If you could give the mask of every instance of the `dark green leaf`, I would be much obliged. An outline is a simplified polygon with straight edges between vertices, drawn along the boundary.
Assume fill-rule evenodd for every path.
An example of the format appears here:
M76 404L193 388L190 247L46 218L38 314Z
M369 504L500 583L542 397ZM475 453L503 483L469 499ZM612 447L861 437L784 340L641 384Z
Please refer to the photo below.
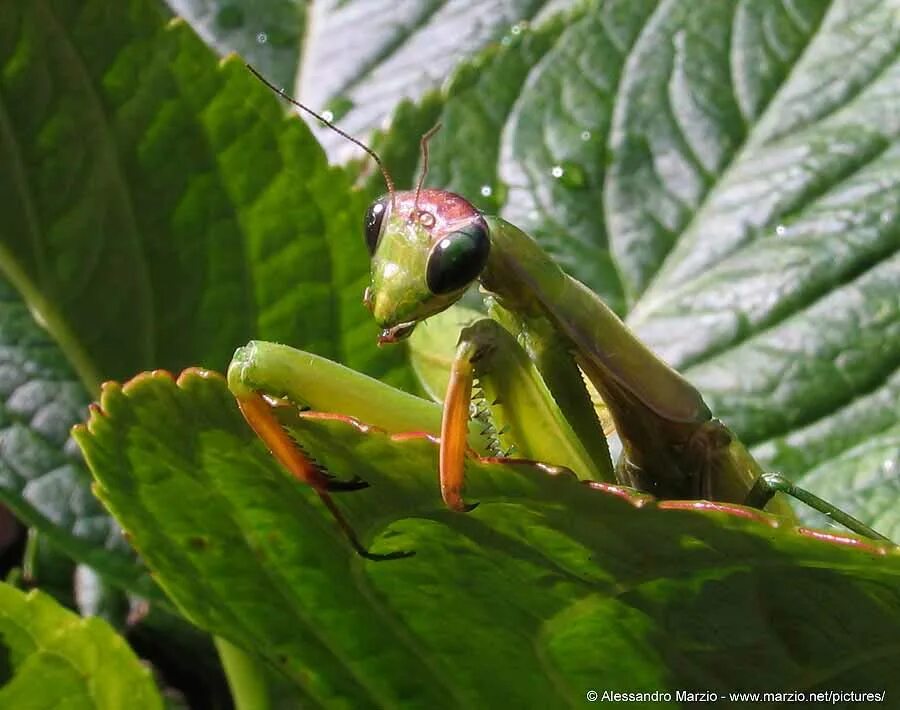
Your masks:
M360 231L365 198L352 192L346 171L328 166L324 154L301 121L285 118L283 104L233 59L216 68L215 59L183 23L167 24L161 10L149 0L115 3L56 0L41 3L13 2L0 17L0 113L0 160L11 168L0 172L0 194L4 195L0 263L35 314L44 321L91 391L106 377L126 377L142 369L203 364L223 370L236 346L255 336L302 346L402 385L412 383L399 349L377 351L375 326L360 304L368 265Z
M299 57L302 53L306 35L306 19L310 3L305 0L165 0L173 12L187 21L198 35L221 56L235 52L279 86L291 89L295 84L299 68Z
M303 97L315 106L333 103L342 115L342 126L354 133L363 132L381 124L401 99L419 97L429 89L439 86L460 60L494 42L521 32L528 22L553 3L543 0L428 0L389 5L368 0L333 0L312 5L311 20L313 31L308 40L302 75ZM322 133L324 145L341 146L340 138ZM359 41L347 42L346 37L357 37Z
M380 431L363 432L349 420L283 413L292 434L338 476L362 475L371 488L334 497L373 552L414 551L414 557L386 562L367 562L352 552L314 493L281 470L244 424L221 378L192 372L175 382L165 375L148 375L104 392L102 407L77 436L99 481L101 496L124 524L174 600L199 625L246 647L259 649L303 687L311 701L329 706L556 707L580 703L587 689L648 690L695 687L717 690L863 688L896 692L897 634L900 630L899 552L845 538L818 539L773 525L775 519L733 506L721 512L670 510L644 499L642 506L530 465L468 464L468 497L481 503L472 514L455 514L444 510L436 484L436 446L422 437L397 441Z
M325 0L307 4L296 0L267 0L263 3L238 0L166 0L173 11L184 17L221 56L234 51L257 66L275 83L291 91L317 111L329 110L347 131L362 137L383 124L403 99L417 99L439 86L460 60L492 43L508 43L523 32L530 22L573 4L570 0L414 0L392 5L367 0ZM347 144L335 134L322 130L318 135L330 152L346 154Z
M90 493L91 480L80 453L69 435L69 429L86 417L88 395L67 361L47 332L37 325L23 302L6 283L0 280L0 499L22 521L38 530L55 549L77 560L89 563L119 584L146 594L158 593L122 538L119 527Z

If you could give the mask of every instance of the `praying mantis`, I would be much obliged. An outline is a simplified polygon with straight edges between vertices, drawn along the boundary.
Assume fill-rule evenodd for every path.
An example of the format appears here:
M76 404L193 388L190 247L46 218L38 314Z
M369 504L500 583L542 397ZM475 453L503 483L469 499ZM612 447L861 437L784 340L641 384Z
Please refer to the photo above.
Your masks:
M560 268L529 235L497 216L483 214L462 196L444 190L423 188L431 129L421 140L424 168L414 191L397 191L378 154L278 88L247 66L268 87L366 151L380 167L389 192L371 204L364 217L364 237L371 261L371 281L362 299L380 329L379 344L394 344L410 337L417 325L454 305L476 283L485 297L488 315L461 329L439 420L415 404L411 395L379 403L378 424L399 432L405 425L439 435L438 474L442 499L449 509L463 514L474 507L463 498L464 462L470 448L494 455L486 459L500 466L513 458L497 455L514 447L517 456L572 469L580 478L625 486L665 499L708 500L747 505L793 520L793 512L784 496L792 496L862 536L890 542L863 523L779 475L764 472L735 434L712 414L697 389L649 350L599 297ZM362 380L349 378L339 366L282 345L255 342L237 351L228 371L228 384L247 422L287 471L316 491L360 556L381 559L409 554L373 555L363 546L329 493L364 488L364 480L338 480L301 449L282 428L275 412L278 406L333 400L343 414L354 415L367 396ZM596 390L608 411L623 448L615 467L592 402L588 385Z

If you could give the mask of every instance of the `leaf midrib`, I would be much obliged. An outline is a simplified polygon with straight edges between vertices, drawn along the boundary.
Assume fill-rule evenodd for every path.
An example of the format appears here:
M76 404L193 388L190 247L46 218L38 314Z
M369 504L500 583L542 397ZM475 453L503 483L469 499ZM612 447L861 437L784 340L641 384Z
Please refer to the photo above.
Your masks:
M82 383L94 396L98 396L102 378L98 370L55 307L46 299L34 282L25 272L4 244L0 241L0 271L21 295L31 311L39 315L77 373ZM43 251L40 247L40 231L18 144L13 135L4 101L0 95L0 133L13 155L12 163L8 167L13 178L28 225L39 278L46 270L43 257Z
M41 291L39 285L25 271L4 246L0 243L0 269L21 295L32 312L39 314L46 328L72 365L83 385L94 398L99 397L100 385L105 377L67 321ZM128 182L124 179L105 111L83 60L46 0L40 0L36 10L47 18L47 25L60 40L59 46L72 60L72 65L81 76L83 85L92 100L92 113L99 119L98 123L112 158L106 161L108 169L114 169L116 178L121 188L122 208L131 228L128 233L140 253L140 241ZM43 251L40 247L40 230L37 223L33 196L29 188L17 142L13 139L5 107L0 101L0 130L9 137L9 144L14 151L15 161L13 174L20 193L28 221L40 279L42 270L46 274ZM153 327L143 328L146 353L154 352ZM143 298L140 305L144 310L145 322L153 319L152 304L149 298ZM142 284L146 296L148 280L145 263L141 260L138 279Z

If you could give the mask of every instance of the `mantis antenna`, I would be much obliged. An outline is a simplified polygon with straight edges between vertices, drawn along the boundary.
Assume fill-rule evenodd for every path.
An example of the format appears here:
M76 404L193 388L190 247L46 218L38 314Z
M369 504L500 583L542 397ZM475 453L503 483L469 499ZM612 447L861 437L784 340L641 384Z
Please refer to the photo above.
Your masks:
M429 158L428 145L429 140L440 130L442 125L439 121L421 137L420 142L423 164L422 170L417 182L411 217L412 219L417 213L417 208L421 190L428 171L428 162Z
M244 63L250 72L265 85L293 105L312 116L344 138L358 146L374 159L383 176L389 192L392 206L395 202L395 187L392 179L379 156L372 149L356 138L345 132L323 116L287 94L283 88L278 88L261 74L250 63ZM440 126L436 126L425 136L429 136ZM427 167L427 150L425 154Z

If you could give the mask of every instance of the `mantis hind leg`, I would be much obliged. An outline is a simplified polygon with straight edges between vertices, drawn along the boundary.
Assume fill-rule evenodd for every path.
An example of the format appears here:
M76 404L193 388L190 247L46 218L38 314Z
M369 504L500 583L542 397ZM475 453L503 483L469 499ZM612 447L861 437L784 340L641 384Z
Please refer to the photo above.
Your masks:
M796 485L778 473L763 473L756 481L746 498L745 505L761 509L779 492L790 496L802 502L811 508L823 514L857 534L876 540L892 543L892 541L871 528L852 516L810 492Z

